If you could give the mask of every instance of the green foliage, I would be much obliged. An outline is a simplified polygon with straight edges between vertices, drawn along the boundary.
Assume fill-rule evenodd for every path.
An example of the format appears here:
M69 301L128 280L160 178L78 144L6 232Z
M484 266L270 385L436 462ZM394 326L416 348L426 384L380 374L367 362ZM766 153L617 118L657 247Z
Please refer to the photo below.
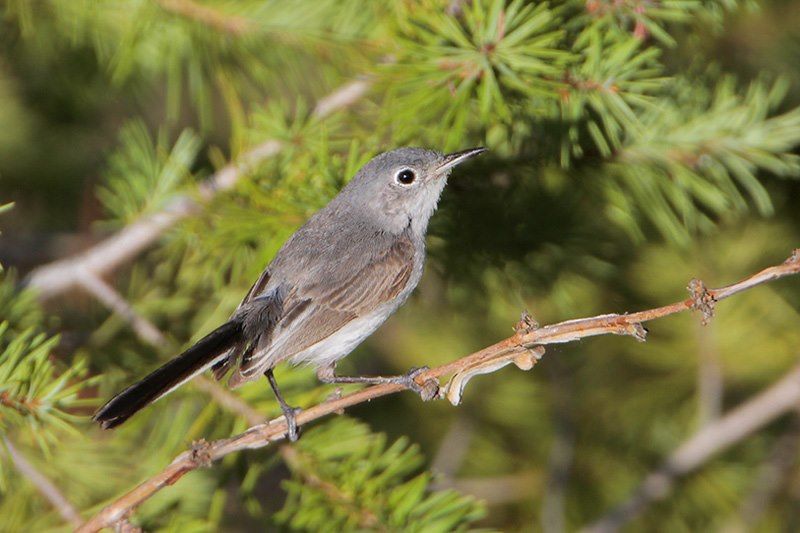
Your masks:
M58 342L58 337L49 337L40 331L40 315L30 294L23 293L18 296L13 294L14 278L4 274L0 287L0 309L5 319L0 325L0 432L7 435L25 428L43 449L54 443L66 432L75 431L75 426L82 418L74 410L96 403L92 398L80 398L80 392L94 381L86 378L87 368L85 359L78 358L68 366L58 363L52 359L52 353Z
M609 167L620 188L611 188L610 208L626 228L633 228L629 217L635 217L641 206L657 204L650 214L651 220L662 233L676 242L687 244L691 234L699 230L709 231L716 220L747 209L749 199L761 214L770 215L773 209L769 194L757 177L758 170L765 170L777 176L797 176L800 172L800 158L791 151L800 141L800 108L776 116L771 114L783 99L788 86L782 82L775 83L753 82L742 95L733 79L726 78L712 91L689 90L689 82L678 83L674 98L660 100L660 105L641 116L641 125L624 140ZM643 234L637 230L636 236L643 239Z
M0 202L5 272L0 287L0 431L86 515L162 468L196 439L224 438L247 427L246 421L189 384L110 433L88 425L92 407L224 321L288 236L334 196L371 156L400 144L451 150L485 144L491 151L455 173L431 224L427 273L414 299L345 362L343 372L385 374L447 362L508 335L523 308L544 323L586 315L639 309L679 300L692 276L716 287L781 259L800 241L797 179L800 174L800 90L796 83L800 12L767 1L627 0L392 0L240 0L8 0L0 4ZM471 381L461 409L399 395L356 408L362 423L340 418L320 422L290 449L236 454L163 490L130 518L149 531L281 528L292 530L401 530L528 529L551 516L542 507L562 500L565 529L578 529L615 504L714 409L733 406L778 378L797 360L799 291L788 281L774 289L759 289L722 304L711 327L701 330L689 316L653 323L647 345L614 338L554 347L531 374L509 369ZM206 202L130 265L120 265L106 280L164 335L164 346L151 346L137 337L127 321L75 290L42 309L13 273L85 246L104 225L117 228L167 207L178 194ZM645 511L636 529L708 530L736 515L760 464L785 428L782 420L703 468L662 505ZM57 529L64 521L0 452L0 530ZM236 186L207 200L195 196L197 183L268 139L281 143L281 153L242 170ZM333 390L317 384L312 370L280 367L276 375L291 403L305 407L324 401ZM320 118L314 110L319 99L358 78L372 87L355 105ZM251 383L233 392L267 419L280 413L265 383ZM460 454L439 444L465 420L473 429L456 434L464 456L438 477L426 466ZM786 523L794 504L790 491L779 491L764 512L763 524ZM715 367L722 392L710 403L699 379ZM452 481L462 492L437 490Z
M129 222L141 215L150 213L165 207L165 201L171 198L177 190L186 183L191 174L190 170L200 148L200 139L190 131L183 131L170 149L167 145L166 133L161 132L156 140L152 139L145 125L141 122L134 122L123 127L120 134L121 149L110 157L106 181L107 186L100 188L97 194L112 216L121 222Z
M510 106L522 96L533 98L553 98L558 85L554 81L562 71L561 66L571 56L557 47L565 33L559 29L561 21L545 2L535 5L516 0L508 4L502 0L467 2L463 7L463 18L457 19L442 11L437 3L428 3L427 9L409 8L408 16L401 19L398 65L391 69L387 82L391 84L391 94L397 94L396 106L407 108L416 124L438 121L444 125L442 142L445 148L457 147L463 143L467 130L488 122L508 123L513 115Z
M464 530L470 523L484 515L483 507L474 500L451 491L429 492L431 474L418 472L424 460L416 446L410 446L407 439L402 438L388 446L385 435L371 433L366 425L345 418L341 418L306 433L294 449L289 465L295 479L283 483L289 495L284 509L275 517L279 522L300 530L316 531L371 530L391 531L395 530L441 532Z

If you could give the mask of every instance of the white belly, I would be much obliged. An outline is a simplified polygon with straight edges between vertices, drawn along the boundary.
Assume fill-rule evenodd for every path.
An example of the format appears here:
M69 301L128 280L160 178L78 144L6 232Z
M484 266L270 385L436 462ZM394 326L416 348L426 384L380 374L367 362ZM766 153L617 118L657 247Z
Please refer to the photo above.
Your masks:
M331 335L290 358L290 362L295 365L300 364L309 364L315 366L326 366L337 361L350 353L357 346L370 335L391 315L392 310L383 307L370 314L352 321Z

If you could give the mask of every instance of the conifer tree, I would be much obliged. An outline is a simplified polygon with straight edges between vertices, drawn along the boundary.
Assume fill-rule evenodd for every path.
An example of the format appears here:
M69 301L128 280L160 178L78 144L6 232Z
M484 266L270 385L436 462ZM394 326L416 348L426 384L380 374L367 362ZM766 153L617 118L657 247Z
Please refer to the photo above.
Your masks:
M426 277L410 303L342 364L363 373L394 373L448 362L502 339L525 308L542 323L655 307L684 298L683 288L693 276L719 287L781 260L800 242L797 178L800 174L800 77L777 64L740 65L715 49L753 20L800 20L797 11L765 1L523 0L324 0L285 2L274 0L4 0L0 8L0 222L4 268L0 277L0 531L41 531L74 528L198 441L226 438L281 413L264 382L229 392L205 378L175 392L110 433L91 425L90 412L105 399L223 322L287 237L330 200L369 157L394 146L419 145L447 151L485 144L491 153L452 179L432 224ZM737 295L704 327L691 315L653 323L646 345L615 337L551 348L532 373L506 369L470 382L460 408L399 394L305 426L300 442L233 454L159 492L117 523L150 531L285 530L463 531L482 528L574 530L603 517L687 439L791 370L800 344L800 286L795 279ZM800 469L797 425L787 414L686 475L662 503L636 515L634 524L643 530L792 525ZM30 254L32 233L77 232L93 242L129 231L123 246L95 253L93 270L61 269L55 281L34 266L67 256L55 246ZM276 372L291 403L310 408L335 392L317 383L312 369L281 367ZM790 23L775 24L795 39L789 46L800 51Z

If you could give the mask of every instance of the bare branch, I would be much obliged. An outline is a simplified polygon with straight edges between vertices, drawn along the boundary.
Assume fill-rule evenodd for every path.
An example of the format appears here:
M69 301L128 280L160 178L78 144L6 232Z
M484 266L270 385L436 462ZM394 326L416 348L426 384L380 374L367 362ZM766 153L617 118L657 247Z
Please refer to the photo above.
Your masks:
M800 447L800 413L796 413L790 428L776 441L768 458L763 462L755 476L750 493L744 499L737 515L718 530L723 533L742 533L753 530L763 517L772 502L786 487L794 473Z
M160 212L143 217L76 256L60 260L34 269L26 279L26 284L37 291L42 299L49 299L84 283L87 273L100 277L127 263L150 246L165 232L182 219L198 211L201 207L201 202L208 202L219 192L228 190L235 186L238 180L262 161L278 154L283 148L283 143L276 140L267 140L241 155L237 160L222 168L198 186L194 193L176 196ZM371 85L370 79L361 79L346 84L319 101L313 114L318 118L324 118L337 111L353 104L365 95Z
M676 478L693 470L702 464L715 454L748 436L781 415L796 408L800 398L800 365L797 365L777 382L731 411L720 419L705 426L684 442L671 454L660 468L649 474L635 490L629 499L615 508L604 517L588 527L583 531L594 533L603 533L616 531L627 522L639 515L648 504L666 497L670 492Z
M715 290L709 290L678 303L625 315L606 315L574 320L537 328L533 324L528 328L519 328L515 335L463 358L419 374L417 378L420 384L453 374L453 378L492 366L498 360L507 361L510 354L516 354L512 361L524 368L530 368L536 361L532 357L530 367L523 361L519 351L526 347L554 343L561 343L602 334L627 334L643 340L644 330L640 323L700 307L699 303L715 302L762 283L800 272L800 250L795 250L791 258L782 264L765 269L735 284ZM261 448L283 439L288 428L284 417L256 425L233 437L212 442L198 441L189 450L181 454L165 469L108 505L81 528L80 532L93 532L115 523L157 492L176 482L186 473L238 451ZM703 430L676 451L668 462L669 472L685 472L694 468L716 451L742 438L800 401L800 365L784 378L752 400ZM311 407L297 415L297 425L303 425L328 415L341 412L348 407L402 391L404 386L396 384L375 385ZM670 480L669 475L659 470L647 484L645 503L663 494L664 479Z
M135 311L125 298L98 276L87 270L79 271L78 281L84 289L128 322L139 338L156 347L163 346L167 341L163 333L150 322Z
M78 512L54 484L36 469L13 445L7 437L2 437L12 462L16 469L30 481L42 496L48 500L64 519L73 526L77 528L81 526L83 522Z

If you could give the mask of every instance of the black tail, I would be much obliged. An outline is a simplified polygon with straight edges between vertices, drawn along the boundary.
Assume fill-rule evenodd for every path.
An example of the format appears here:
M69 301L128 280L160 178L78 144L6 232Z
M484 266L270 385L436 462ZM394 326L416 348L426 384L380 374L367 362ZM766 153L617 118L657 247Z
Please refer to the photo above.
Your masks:
M101 424L104 429L110 429L121 424L138 411L171 391L217 362L241 337L241 324L237 321L229 321L210 333L180 355L154 371L143 379L119 393L98 410L93 419Z

